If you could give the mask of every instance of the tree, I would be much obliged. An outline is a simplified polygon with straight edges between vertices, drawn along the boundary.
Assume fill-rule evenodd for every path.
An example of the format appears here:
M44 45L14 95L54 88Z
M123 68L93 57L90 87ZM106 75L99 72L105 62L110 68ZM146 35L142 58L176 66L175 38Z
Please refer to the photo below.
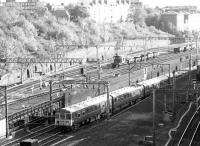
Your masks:
M161 24L160 15L149 15L145 18L145 22L147 26L154 26L156 27L154 28L161 29Z
M129 9L128 20L130 22L135 23L133 24L138 24L142 26L146 25L145 24L145 20L146 14L145 10L141 7L137 7L133 4L131 4Z
M89 13L86 7L75 5L77 6L71 5L67 6L66 8L68 11L70 15L70 20L74 22L78 22L80 20L78 19L83 19L89 17Z

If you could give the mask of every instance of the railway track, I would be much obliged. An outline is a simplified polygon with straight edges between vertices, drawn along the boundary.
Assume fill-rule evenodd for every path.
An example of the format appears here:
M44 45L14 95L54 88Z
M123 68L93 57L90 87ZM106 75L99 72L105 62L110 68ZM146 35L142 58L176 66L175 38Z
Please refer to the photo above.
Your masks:
M39 84L40 81L38 80L34 80L36 81L32 81L28 83L17 86L16 87L14 83L14 85L10 85L8 88L8 93L11 92L15 92L13 91L19 90L23 88L32 87L30 86L37 84L35 85ZM58 76L65 74L65 75L69 75L69 76L74 74L75 73L80 72L80 67L82 66L77 65L79 66L73 67L69 67L72 69L69 71L63 71L60 73L55 74L57 75L49 75L46 77L43 78L49 79L53 78L51 77L55 78L53 77ZM178 46L182 46L186 44L184 43L182 44L180 44L176 45L178 44L171 45L167 47L152 48L147 50L148 51L158 51L156 50L163 51L169 51L169 49L173 49L171 48ZM143 53L143 49L142 51L137 51L129 54L132 54ZM111 63L112 59L111 61L109 58L107 62L102 62L102 64L109 63ZM94 66L95 65L86 65L88 68L89 66L88 71L89 69L90 71L90 66Z
M33 86L34 85L35 87L33 88L39 88L39 82L41 81L37 80L35 81L31 81L33 82L22 85L18 86L8 89L8 93L13 92L17 90L19 91L17 92L21 92L22 89L23 91L23 88L29 88ZM80 74L80 67L77 67L77 68L67 72L64 71L64 72L56 74L56 75L51 75L45 78L48 80L48 79L50 80L51 78L55 78L57 76L57 77L62 75L69 76L74 76L76 74ZM87 70L92 70L90 69L94 68L94 65L87 65ZM167 47L163 47L160 49L159 47L159 50L162 50L165 51L170 49ZM148 51L155 51L156 48L151 48L153 49L148 49ZM141 53L144 51L138 51L135 53ZM103 62L106 63L110 63L111 61L111 60L107 62ZM182 44L180 45L184 45L186 44Z
M29 138L34 139L35 139L49 132L54 131L58 131L58 129L57 129L52 125L48 125L50 126L40 128L39 130L37 127L37 130L31 130L30 133L24 136L17 139L12 140L6 143L7 144L2 144L2 146L18 146L22 140Z
M200 144L200 122L199 122L196 129L194 133L191 141L189 146L199 146Z
M194 139L199 128L200 119L200 115L199 114L200 108L198 108L196 112L193 115L186 127L179 141L178 142L177 146L192 146L191 144L193 143Z
M184 52L186 53L174 54L170 54L158 56L159 57L149 59L146 63L145 65L142 61L142 63L132 63L130 64L132 68L134 65L134 68L132 70L133 72L149 66L152 66L153 64L157 65L155 64L160 64L173 60L178 57L187 56L188 56L188 52ZM112 70L109 70L105 72L100 76L104 79L107 79L115 73L125 74L129 72L129 66L126 64L124 64L119 67L121 68L116 68ZM96 79L97 77L97 75L95 75L94 74L93 79Z
M160 64L161 64L167 61L173 60L178 55L178 57L180 57L188 54L186 53L179 53L181 54L169 54L160 56L153 59L154 58L149 59L146 63L147 64L141 63L133 63L130 65L134 65L133 71L136 71L148 66L149 66L155 63ZM17 104L21 104L20 105L24 102L25 102L38 99L43 97L49 95L49 91L46 91L46 92L39 94L27 97L17 100L8 103L9 106L16 106ZM122 74L126 74L128 71L128 66L129 65L125 64L119 68L117 68L113 70L109 70L102 73L102 79L105 79L103 80L110 78L110 74L111 75L117 72L118 73ZM59 87L58 89L54 89L52 93L56 93L60 92L60 91ZM97 79L97 75L94 75L92 79L95 80ZM0 107L2 107L5 105L1 104ZM75 74L77 73L76 71Z
M58 139L56 138L52 140L54 142L56 142L52 144L52 146L56 146L60 144L64 143L64 140L67 144L71 142L66 141L72 137L76 137L75 136L81 135L86 132L99 126L105 124L105 122L94 122L96 123L92 123L85 126L85 125L79 129L76 133L66 133L68 134L67 138L66 136L59 139L61 139L60 142L58 137ZM136 106L149 99L150 98L152 97L150 96L148 97L147 97L144 99L143 99L140 101L124 109L119 112L116 113L109 118L114 119L121 115L121 114L126 112L130 110ZM101 121L104 121L104 119L101 119ZM49 144L45 145L46 146ZM72 136L69 136L70 135Z
M63 141L69 139L67 138L71 138L70 136L62 135L62 134L59 130L57 131L53 129L52 131L54 131L52 134L51 131L52 130L48 131L43 131L46 132L41 134L43 135L32 135L29 137L22 138L13 145L19 145L19 142L24 139L29 138L35 138L39 139L39 141L40 145L44 145L44 146L46 145L47 146L51 144L54 145L56 145L56 143L59 143ZM143 102L143 101L148 99L149 98L151 97L149 97L145 98L144 100L142 100L136 104L135 104L128 108L113 116L111 117L114 118L123 113L124 112L125 112L131 108L132 108L141 102ZM95 125L93 126L94 123L87 125L85 128L85 126L81 129L87 129L89 127L90 127L89 130L90 128L94 128L97 126ZM78 134L80 134L79 131ZM69 133L67 134L72 134L70 133ZM51 134L49 134L50 132ZM7 146L6 144L5 146Z

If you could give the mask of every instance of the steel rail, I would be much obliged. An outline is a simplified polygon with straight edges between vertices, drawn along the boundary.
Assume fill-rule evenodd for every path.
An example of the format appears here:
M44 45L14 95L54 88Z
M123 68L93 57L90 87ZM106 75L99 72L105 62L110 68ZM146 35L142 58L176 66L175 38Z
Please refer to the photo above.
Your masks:
M192 145L194 141L194 139L198 130L200 127L200 120L196 128L191 140L189 146L193 146Z
M199 109L200 109L200 107L198 107L198 108L193 115L186 127L181 137L178 142L177 146L180 146L181 142L182 142L185 135L189 127L194 119L195 115L197 114Z

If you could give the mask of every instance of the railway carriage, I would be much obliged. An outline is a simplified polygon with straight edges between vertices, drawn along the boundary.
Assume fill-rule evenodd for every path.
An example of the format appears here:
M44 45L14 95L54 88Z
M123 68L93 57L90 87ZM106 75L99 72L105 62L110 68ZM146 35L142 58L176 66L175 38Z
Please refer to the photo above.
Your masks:
M148 59L153 58L153 52L148 52L146 56L147 56L147 60L150 60Z
M159 56L159 52L153 52L153 58L157 58L155 57Z
M100 118L100 116L103 116L106 111L106 101L107 97L106 94L92 98L89 99L73 105L63 108L59 111L56 112L55 117L55 125L59 126L63 126L66 129L72 129L70 130L76 129L81 125L87 123L87 122L91 122Z
M141 58L140 60L140 57L134 57L134 62L140 62Z
M145 57L145 55L143 54L140 55L140 60L141 62L144 61Z
M115 67L119 67L120 63L126 63L126 58L123 56L119 56L117 53L113 58L114 62L112 63L112 67L115 68Z
M143 81L137 84L138 85L143 86L144 98L148 96L150 96L150 94L152 90L154 87L159 88L163 81L164 82L169 78L165 75L161 75L163 76L158 77Z
M86 123L92 122L106 116L107 98L107 94L104 94L99 96L92 98L86 100L70 106L63 108L55 113L55 125L67 129L73 130L78 129L78 127L85 124ZM159 87L162 82L167 80L169 78L165 75L159 77L141 82L139 83L135 86L130 86L126 87L110 92L109 103L110 101L110 112L113 113L123 109L124 108L136 103L145 98L149 96L150 96L150 92L154 86Z
M142 94L143 92L143 87L139 86L137 87L125 87L121 89L111 92L112 102L112 112L114 112L122 109L130 105L134 104L139 101L140 101L141 97L142 99L144 95Z

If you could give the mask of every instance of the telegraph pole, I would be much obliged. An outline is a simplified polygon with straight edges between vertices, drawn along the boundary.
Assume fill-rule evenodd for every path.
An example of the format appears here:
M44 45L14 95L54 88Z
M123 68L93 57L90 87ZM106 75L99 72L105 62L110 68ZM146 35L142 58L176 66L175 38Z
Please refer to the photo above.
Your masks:
M169 63L169 86L171 83L171 74L170 76L171 72L171 68Z
M145 37L144 42L144 63L146 63L146 45L147 41L146 43L147 39Z
M50 89L50 111L51 117L53 115L52 108L52 99L53 101L52 96L52 82L53 84L52 80L49 81Z
M131 78L131 70L130 65L130 61L128 59L127 63L129 67L128 71L129 69L129 87L131 84L131 80L130 82Z
M110 105L109 96L110 96L109 93L110 88L109 90L110 87L110 84L108 83L106 84L107 92L107 118L109 121L110 115Z
M98 72L98 82L101 80L100 73L100 66L99 53L98 46L96 46L97 52L97 57L96 55L97 60L97 64ZM98 83L98 95L100 95L100 84Z
M175 113L175 95L176 85L175 72L174 70L173 73L173 117Z
M198 57L198 35L196 38L196 51Z
M8 117L8 110L7 97L7 86L5 86L5 97L4 95L5 99L5 112L6 126L6 138L8 138L9 134L9 130Z
M192 56L190 52L189 63L189 86L191 83L191 64Z
M156 137L155 132L155 92L156 90L154 86L153 88L153 146L156 146L156 138L155 135Z
M21 85L23 82L23 64L21 64L21 74L20 72L21 76Z

